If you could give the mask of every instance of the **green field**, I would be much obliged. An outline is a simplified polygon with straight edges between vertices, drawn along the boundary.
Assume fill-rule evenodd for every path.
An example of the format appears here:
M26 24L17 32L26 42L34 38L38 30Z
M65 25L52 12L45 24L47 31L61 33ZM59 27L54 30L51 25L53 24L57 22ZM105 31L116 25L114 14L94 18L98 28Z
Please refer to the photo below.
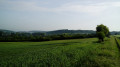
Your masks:
M99 40L96 38L80 39L66 40L58 40L54 41L38 42L0 42L0 67L120 67L120 51L118 47L114 37L110 37L112 38L106 38L104 43L100 43L96 42ZM118 39L117 39L118 41L120 40Z
M120 35L113 35L116 37L120 37Z

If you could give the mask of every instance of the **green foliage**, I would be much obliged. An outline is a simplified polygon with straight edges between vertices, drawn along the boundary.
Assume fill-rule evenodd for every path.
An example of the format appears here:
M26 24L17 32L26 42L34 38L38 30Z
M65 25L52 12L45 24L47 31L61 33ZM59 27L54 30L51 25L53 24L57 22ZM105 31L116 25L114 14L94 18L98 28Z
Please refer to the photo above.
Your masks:
M104 32L97 32L97 35L101 43L101 40L103 43L105 36Z
M109 31L108 27L104 26L106 25L100 24L102 25L97 25L96 30L98 32L104 32L105 36L108 36L109 35Z
M100 24L102 25L97 25L96 29L96 33L100 41L102 41L100 40L104 41L104 39L107 35L108 38L110 35L110 33L108 27L104 26L106 25Z
M71 39L85 38L95 37L95 34L68 34L68 33L53 35L47 35L43 33L18 33L20 32L15 33L11 33L7 34L9 33L4 34L4 32L1 32L0 41L3 42L14 42L27 41L45 41L58 40Z
M119 67L120 65L119 55L120 55L114 39L113 37L110 39L105 39L108 40L103 43L106 45L101 45L101 43L97 43L97 38L82 39L68 40L49 41L43 42L0 42L0 67Z

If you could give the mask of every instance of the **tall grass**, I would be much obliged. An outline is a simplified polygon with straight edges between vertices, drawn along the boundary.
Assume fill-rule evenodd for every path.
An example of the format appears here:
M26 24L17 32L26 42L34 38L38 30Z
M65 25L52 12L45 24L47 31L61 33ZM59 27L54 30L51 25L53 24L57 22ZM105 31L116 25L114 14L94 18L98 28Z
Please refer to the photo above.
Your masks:
M120 63L119 62L119 52L115 41L113 37L111 38L106 38L106 41L104 43L100 43L96 42L99 40L96 38L82 39L64 40L53 41L41 42L0 42L0 67L119 67Z

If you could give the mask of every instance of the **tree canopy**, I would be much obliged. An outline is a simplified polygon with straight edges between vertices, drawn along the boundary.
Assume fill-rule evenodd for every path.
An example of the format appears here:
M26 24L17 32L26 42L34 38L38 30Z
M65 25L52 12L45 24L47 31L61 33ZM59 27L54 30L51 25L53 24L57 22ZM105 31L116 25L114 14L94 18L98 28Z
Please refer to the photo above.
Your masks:
M96 33L100 41L104 41L104 39L107 35L108 38L109 34L109 28L106 26L102 24L101 25L97 25L96 29Z

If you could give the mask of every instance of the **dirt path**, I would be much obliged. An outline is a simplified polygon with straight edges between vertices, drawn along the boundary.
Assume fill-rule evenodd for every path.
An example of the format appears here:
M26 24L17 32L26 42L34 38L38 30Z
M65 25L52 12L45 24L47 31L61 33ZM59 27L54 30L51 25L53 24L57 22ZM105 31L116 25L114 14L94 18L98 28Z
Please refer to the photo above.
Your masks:
M118 58L118 62L120 65L120 46L116 37L114 37L115 39L116 44L119 51L119 53L118 56L119 54Z
M119 50L120 53L120 47L118 42L116 38L115 39L116 43Z

